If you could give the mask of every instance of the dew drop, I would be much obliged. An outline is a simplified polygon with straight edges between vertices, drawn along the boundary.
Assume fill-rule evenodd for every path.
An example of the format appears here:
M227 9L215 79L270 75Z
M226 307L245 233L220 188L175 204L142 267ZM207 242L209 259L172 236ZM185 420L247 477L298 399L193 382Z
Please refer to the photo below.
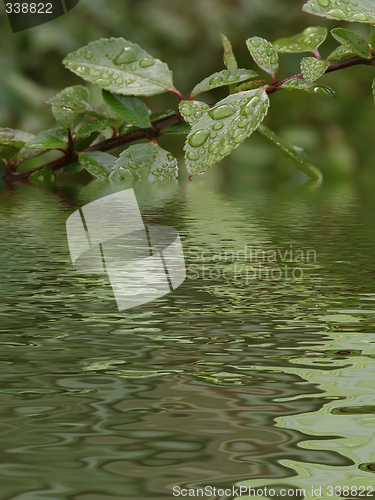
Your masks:
M200 148L198 151L198 152L200 155L204 155L206 152L207 151L203 148Z
M194 161L199 159L200 158L198 154L194 152L188 152L187 154L187 158Z
M151 66L153 66L155 62L153 58L147 57L142 60L141 59L140 66L141 68L145 68Z
M211 118L215 120L223 119L232 115L236 112L236 108L231 104L223 104L218 106L217 106L212 109L208 113Z
M190 116L192 113L191 109L187 106L183 106L185 107L181 107L181 111L183 115Z
M366 14L362 13L357 13L352 16L356 21L362 21L366 22L370 19L369 18Z
M256 40L251 40L250 42L252 46L257 48L261 46L261 42Z
M250 123L249 120L245 119L243 119L239 121L238 126L240 128L244 128Z
M124 64L129 64L137 60L137 58L133 51L129 48L124 48L123 51L112 61L117 65Z
M199 130L190 136L189 140L189 144L193 147L199 147L205 143L209 135L210 131L206 129L201 129L203 130Z
M132 70L130 71L135 71L136 69L136 65L132 64L130 69Z
M217 135L217 133L215 132L211 132L210 137L211 139L215 139Z
M247 137L248 136L244 133L240 134L236 137L233 138L234 142L238 144L243 142Z
M78 50L74 53L77 57L81 57L82 55L82 50Z
M93 58L93 54L92 52L88 50L87 52L86 50L85 57L85 58L89 60Z
M343 9L338 8L334 8L336 9L330 9L332 10L328 11L328 14L335 18L339 20L348 20L348 18L346 14Z
M105 87L111 84L111 81L108 79L106 79L100 78L95 81L96 86L97 85L103 87Z
M229 75L230 74L230 70L223 70L222 73L224 75Z
M217 131L223 128L224 124L223 122L218 122L214 124L212 128Z
M173 155L169 153L167 153L167 159L170 161L174 161L175 159Z
M231 83L236 82L239 78L239 77L235 75L231 75L229 76L225 79L226 84L227 83Z
M209 82L210 86L220 85L223 81L223 78L218 76L214 76L216 77L211 78Z
M318 0L319 5L323 7L329 7L331 3L330 0Z
M228 145L224 147L225 148L220 149L219 153L222 155L226 155L230 153L233 149L232 146Z

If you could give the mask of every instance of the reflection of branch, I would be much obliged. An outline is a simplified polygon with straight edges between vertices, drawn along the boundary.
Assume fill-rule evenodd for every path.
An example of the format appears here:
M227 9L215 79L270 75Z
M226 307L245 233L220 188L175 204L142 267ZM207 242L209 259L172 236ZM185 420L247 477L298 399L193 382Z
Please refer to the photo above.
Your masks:
M68 147L64 152L64 156L45 164L30 170L18 173L11 170L8 164L8 169L6 175L2 178L8 182L17 182L27 178L32 174L48 166L53 170L57 170L76 162L80 153L94 151L107 151L122 145L142 139L146 139L152 141L162 134L164 129L183 120L178 109L174 115L160 120L152 124L150 128L138 129L119 136L114 133L111 138L82 150L78 151L73 151L74 141L69 130L69 142ZM325 72L327 73L358 65L375 65L375 51L371 50L373 58L369 60L358 56L342 61L331 63ZM302 79L303 75L300 73L264 87L267 94L272 94L281 89L283 84L292 79ZM176 89L167 89L176 94L181 101L184 96Z

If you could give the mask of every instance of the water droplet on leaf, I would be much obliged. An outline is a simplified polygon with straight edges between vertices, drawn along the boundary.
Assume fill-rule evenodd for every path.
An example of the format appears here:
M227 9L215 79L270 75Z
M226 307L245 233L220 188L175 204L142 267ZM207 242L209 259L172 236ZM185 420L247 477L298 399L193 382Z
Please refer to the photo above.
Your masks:
M123 51L112 61L117 65L119 65L125 63L125 64L129 64L137 60L137 58L133 51L129 48L124 48Z
M232 115L236 112L236 108L231 104L223 104L218 106L217 106L212 109L208 113L211 118L215 120L223 119Z
M199 130L190 136L189 140L189 144L193 147L198 147L204 144L206 141L209 135L210 131L206 129L201 129L203 130Z
M147 57L142 60L141 59L140 66L141 68L145 68L151 66L153 66L155 62L153 58L149 57Z
M212 78L209 82L210 86L213 86L221 84L223 82L223 78L218 76L216 76Z

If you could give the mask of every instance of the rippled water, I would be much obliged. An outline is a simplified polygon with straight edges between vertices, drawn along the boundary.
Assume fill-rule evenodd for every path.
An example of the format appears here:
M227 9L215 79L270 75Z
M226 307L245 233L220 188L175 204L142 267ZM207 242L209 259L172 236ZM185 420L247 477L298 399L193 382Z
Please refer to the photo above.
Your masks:
M78 273L72 266L66 239L65 221L72 212L87 203L119 189L95 182L81 188L61 188L51 192L23 185L0 193L0 307L1 355L0 498L19 500L101 500L173 498L173 488L230 488L234 485L274 488L306 489L306 498L331 498L329 487L369 488L375 484L374 420L375 406L375 261L374 197L371 189L342 185L283 189L242 186L229 190L197 182L180 185L134 187L145 223L172 226L180 232L185 255L188 279L173 293L137 308L118 312L107 276ZM244 261L245 251L252 252L252 262ZM237 498L218 493L211 498ZM353 498L342 492L340 498Z

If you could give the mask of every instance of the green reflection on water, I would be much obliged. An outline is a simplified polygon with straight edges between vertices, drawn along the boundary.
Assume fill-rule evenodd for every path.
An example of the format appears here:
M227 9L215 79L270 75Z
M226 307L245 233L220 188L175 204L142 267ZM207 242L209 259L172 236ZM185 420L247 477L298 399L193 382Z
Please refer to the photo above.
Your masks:
M247 484L252 486L281 485L306 488L310 495L312 485L369 485L373 483L373 456L374 360L374 261L373 196L346 186L324 186L316 190L282 190L236 185L231 192L199 183L134 188L146 224L172 225L180 232L189 278L173 293L141 307L118 313L107 276L78 274L71 265L65 233L65 219L77 208L116 189L95 181L79 190L59 189L52 192L22 186L0 196L1 355L0 393L2 404L1 462L0 473L3 495L17 500L50 499L104 500L122 498L171 498L173 485L193 487ZM297 279L274 272L286 265L304 272ZM281 260L290 249L303 251L304 261ZM259 253L257 262L250 261L246 248ZM307 259L307 249L315 249L317 258ZM252 267L261 268L262 274L245 274ZM276 261L265 257L280 252Z

